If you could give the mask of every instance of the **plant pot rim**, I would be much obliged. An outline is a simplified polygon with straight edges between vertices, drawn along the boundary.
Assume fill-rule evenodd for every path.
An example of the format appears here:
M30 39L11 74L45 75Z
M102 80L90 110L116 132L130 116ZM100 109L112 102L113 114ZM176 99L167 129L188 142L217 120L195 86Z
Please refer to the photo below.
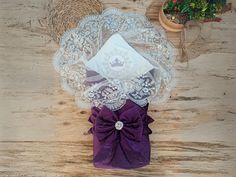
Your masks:
M178 32L183 31L181 30L185 27L184 26L183 24L179 24L171 21L171 20L167 18L165 12L164 14L164 9L163 7L167 1L168 0L165 0L159 12L159 21L162 26L167 30L173 32Z
M176 23L167 18L165 13L164 12L164 7L163 7L168 0L165 0L161 7L161 13L163 13L165 18L172 23L178 25L180 28L180 26L184 27L184 25L180 23Z

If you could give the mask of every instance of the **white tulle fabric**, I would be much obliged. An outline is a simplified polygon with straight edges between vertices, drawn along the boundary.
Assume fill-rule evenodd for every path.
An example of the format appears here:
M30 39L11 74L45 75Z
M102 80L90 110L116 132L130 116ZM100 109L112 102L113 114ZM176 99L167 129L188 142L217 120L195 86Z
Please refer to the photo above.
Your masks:
M82 108L89 108L92 106L101 107L105 105L109 108L114 111L121 108L125 103L128 98L143 107L150 102L154 104L162 103L168 99L171 89L175 85L174 74L175 49L166 38L164 32L161 27L152 25L145 16L133 13L124 13L116 9L107 9L101 15L95 16L89 16L80 21L77 27L64 33L60 43L60 49L54 54L54 65L56 70L60 73L62 82L62 87L75 96L77 104ZM149 63L145 67L139 62L134 63L132 55L127 54L127 51L116 48L116 50L111 50L106 54L100 51L108 40L117 34L123 38L129 45L135 51ZM98 55L107 57L101 59L101 66L96 55L100 52L104 55ZM108 68L113 65L119 66L112 70ZM129 58L131 58L134 65L130 66ZM125 64L125 73L120 66Z

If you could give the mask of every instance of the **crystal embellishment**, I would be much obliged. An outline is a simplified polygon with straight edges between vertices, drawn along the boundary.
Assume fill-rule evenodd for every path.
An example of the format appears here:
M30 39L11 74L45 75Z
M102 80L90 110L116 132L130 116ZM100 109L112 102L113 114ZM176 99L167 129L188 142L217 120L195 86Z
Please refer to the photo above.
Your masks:
M115 127L117 130L121 130L122 129L124 125L123 123L124 122L118 121L115 123Z

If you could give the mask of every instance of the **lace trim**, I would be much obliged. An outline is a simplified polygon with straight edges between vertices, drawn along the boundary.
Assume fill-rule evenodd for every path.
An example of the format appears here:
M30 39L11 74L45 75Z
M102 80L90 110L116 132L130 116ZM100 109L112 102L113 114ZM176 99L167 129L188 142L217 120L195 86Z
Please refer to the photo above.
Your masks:
M130 99L141 106L143 106L150 102L157 104L165 102L170 97L170 92L175 85L175 71L174 66L176 52L172 44L167 40L163 29L159 26L151 24L145 16L134 13L124 13L117 9L108 8L100 15L84 17L76 28L70 30L65 32L60 42L60 48L54 55L53 63L56 70L61 75L62 85L64 89L74 95L79 106L83 105L88 108L94 105L100 107L106 105L113 110L118 109L124 105L127 99ZM115 33L119 33L135 50L149 61L155 68L151 71L140 77L122 83L114 79L104 78L97 73L92 73L85 67L85 63L89 61L100 49L109 37ZM100 91L100 96L96 95L98 97L89 97L89 92L95 92ZM144 85L149 82L150 86L149 88Z

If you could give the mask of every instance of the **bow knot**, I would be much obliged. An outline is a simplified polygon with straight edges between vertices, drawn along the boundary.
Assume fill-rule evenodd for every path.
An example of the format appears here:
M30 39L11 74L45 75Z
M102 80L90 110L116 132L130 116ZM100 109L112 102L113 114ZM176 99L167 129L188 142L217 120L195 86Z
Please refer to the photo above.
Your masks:
M92 114L89 119L90 122L94 124L90 132L95 133L99 140L99 141L103 142L107 141L111 142L121 138L136 141L140 141L142 137L142 135L146 133L150 135L151 131L148 127L148 124L152 122L154 120L148 116L145 109L137 105L132 102L128 102L131 103L129 107L125 106L123 107L125 108L114 112L109 109L105 106L102 107L101 110L95 107L92 110Z
M152 133L148 125L149 123L153 122L153 119L147 115L148 105L144 107L141 107L129 100L127 100L126 104L119 110L114 112L109 109L104 105L101 109L94 107L92 109L92 114L88 120L94 125L90 130L94 137L94 164L98 166L112 166L124 168L129 168L142 166L150 162L150 147L148 135Z

